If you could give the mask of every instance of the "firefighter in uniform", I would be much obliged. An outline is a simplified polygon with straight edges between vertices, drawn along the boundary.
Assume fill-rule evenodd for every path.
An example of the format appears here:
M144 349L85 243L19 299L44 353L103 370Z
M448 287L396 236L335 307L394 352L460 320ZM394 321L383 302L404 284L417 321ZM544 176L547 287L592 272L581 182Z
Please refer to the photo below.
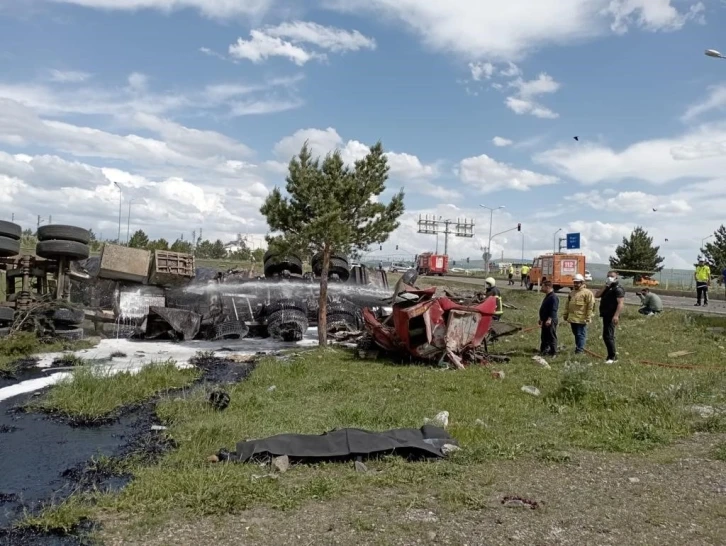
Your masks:
M500 290L496 286L496 281L493 277L489 277L485 279L486 291L486 298L491 297L495 297L497 304L496 309L494 315L494 320L500 320L503 313L503 307L501 295Z

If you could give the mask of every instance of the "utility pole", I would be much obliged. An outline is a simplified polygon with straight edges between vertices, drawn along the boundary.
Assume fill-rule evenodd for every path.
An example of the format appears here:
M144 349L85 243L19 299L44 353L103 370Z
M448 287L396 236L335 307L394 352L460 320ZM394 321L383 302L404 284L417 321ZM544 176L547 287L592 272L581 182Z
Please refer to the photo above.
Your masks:
M485 259L485 272L489 273L489 263L492 256L491 251L491 244L493 237L492 233L493 219L493 212L498 210L506 208L502 205L495 208L486 206L482 204L481 207L490 211L490 217L489 234L488 245L486 250Z
M445 238L444 243L444 254L448 256L448 236L452 234L459 237L473 238L474 234L473 232L474 224L473 220L459 219L455 221L448 219L443 220L440 216L437 220L436 215L427 215L423 216L419 215L418 224L418 233L437 235L436 253L438 253L438 234L443 233ZM444 225L443 232L440 227L440 224ZM454 231L449 230L453 224Z
M116 182L113 183L119 191L119 208L118 225L118 229L117 244L121 246L121 231L122 215L122 211L123 191L120 185Z

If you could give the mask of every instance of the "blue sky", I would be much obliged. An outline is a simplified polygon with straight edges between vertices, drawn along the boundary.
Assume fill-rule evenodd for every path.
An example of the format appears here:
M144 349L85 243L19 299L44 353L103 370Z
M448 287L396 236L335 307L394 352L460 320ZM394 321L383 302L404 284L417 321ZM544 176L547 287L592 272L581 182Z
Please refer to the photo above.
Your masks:
M643 225L660 245L668 268L692 264L702 240L723 222L726 151L726 62L704 56L703 49L725 47L726 4L685 0L542 0L536 4L522 0L439 3L427 0L331 0L290 3L284 0L37 0L20 3L0 0L0 107L0 215L33 227L38 216L92 227L105 236L117 236L119 192L113 182L122 186L124 238L128 207L132 206L131 228L172 239L202 228L205 235L230 239L240 232L259 244L267 229L258 209L269 189L284 182L284 165L306 138L320 155L338 147L351 162L365 153L365 145L380 139L391 154L391 191L405 187L408 213L382 254L392 254L394 245L416 252L434 248L434 238L416 233L415 220L420 213L474 219L476 238L450 241L453 257L479 257L488 237L488 215L478 204L507 206L495 215L495 233L522 222L526 256L550 250L555 230L582 232L584 253L602 263L634 225ZM516 232L494 239L494 254L520 255L522 240Z

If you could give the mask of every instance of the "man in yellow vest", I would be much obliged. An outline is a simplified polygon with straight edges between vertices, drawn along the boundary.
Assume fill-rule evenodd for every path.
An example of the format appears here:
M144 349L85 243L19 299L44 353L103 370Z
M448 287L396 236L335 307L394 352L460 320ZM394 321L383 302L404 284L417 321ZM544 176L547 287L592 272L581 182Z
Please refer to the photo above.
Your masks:
M527 286L528 284L529 279L528 279L530 268L528 265L523 265L521 268L521 285L519 286Z
M513 265L510 265L508 269L508 285L513 286L514 284L514 269Z
M703 258L699 257L694 276L695 277L697 293L697 302L694 306L701 306L703 298L703 305L708 306L708 289L710 285L711 279L710 267L705 262Z

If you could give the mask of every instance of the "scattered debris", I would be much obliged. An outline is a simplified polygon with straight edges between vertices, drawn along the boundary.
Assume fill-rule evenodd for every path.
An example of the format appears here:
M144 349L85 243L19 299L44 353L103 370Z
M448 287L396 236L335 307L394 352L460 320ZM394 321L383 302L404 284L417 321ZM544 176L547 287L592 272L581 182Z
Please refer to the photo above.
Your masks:
M362 461L356 460L354 463L354 467L357 473L365 473L369 472L367 467Z
M504 379L505 377L505 372L503 371L492 371L492 373L491 374L494 379Z
M668 358L676 358L685 356L695 354L695 351L682 350L674 352L668 353Z
M211 406L215 409L219 411L223 411L229 406L230 402L230 397L228 393L224 391L220 390L216 390L211 393L209 397L209 402Z
M261 475L254 474L250 477L252 482L258 481L264 479L272 479L274 480L279 479L279 474L275 474L270 473Z
M522 392L535 396L540 396L541 393L540 393L539 389L533 386L524 386L520 388Z
M474 424L481 427L488 428L488 425L481 419L476 419Z
M445 444L442 448L442 452L447 456L457 451L460 451L461 449L459 446L451 444Z
M716 407L704 405L693 405L688 408L691 412L698 414L701 418L707 418L711 417L715 415L720 415L726 413L726 408L722 407Z
M152 425L151 428L152 431L163 431L167 430L168 427L161 425Z
M537 355L536 355L532 357L532 359L539 367L546 369L551 369L551 367L547 361L541 356Z
M282 455L272 459L272 466L276 471L280 473L284 473L288 471L290 467L290 461L288 455Z
M630 483L637 484L635 483L640 483L640 479L636 477L630 477L629 480Z
M274 385L268 387L267 392L273 392L278 388Z
M424 425L431 425L443 428L447 428L449 420L449 411L440 411L435 417L431 419L427 418L424 418Z
M506 496L501 499L501 504L506 507L515 508L528 508L533 510L538 508L541 505L536 501L522 497L514 496Z

